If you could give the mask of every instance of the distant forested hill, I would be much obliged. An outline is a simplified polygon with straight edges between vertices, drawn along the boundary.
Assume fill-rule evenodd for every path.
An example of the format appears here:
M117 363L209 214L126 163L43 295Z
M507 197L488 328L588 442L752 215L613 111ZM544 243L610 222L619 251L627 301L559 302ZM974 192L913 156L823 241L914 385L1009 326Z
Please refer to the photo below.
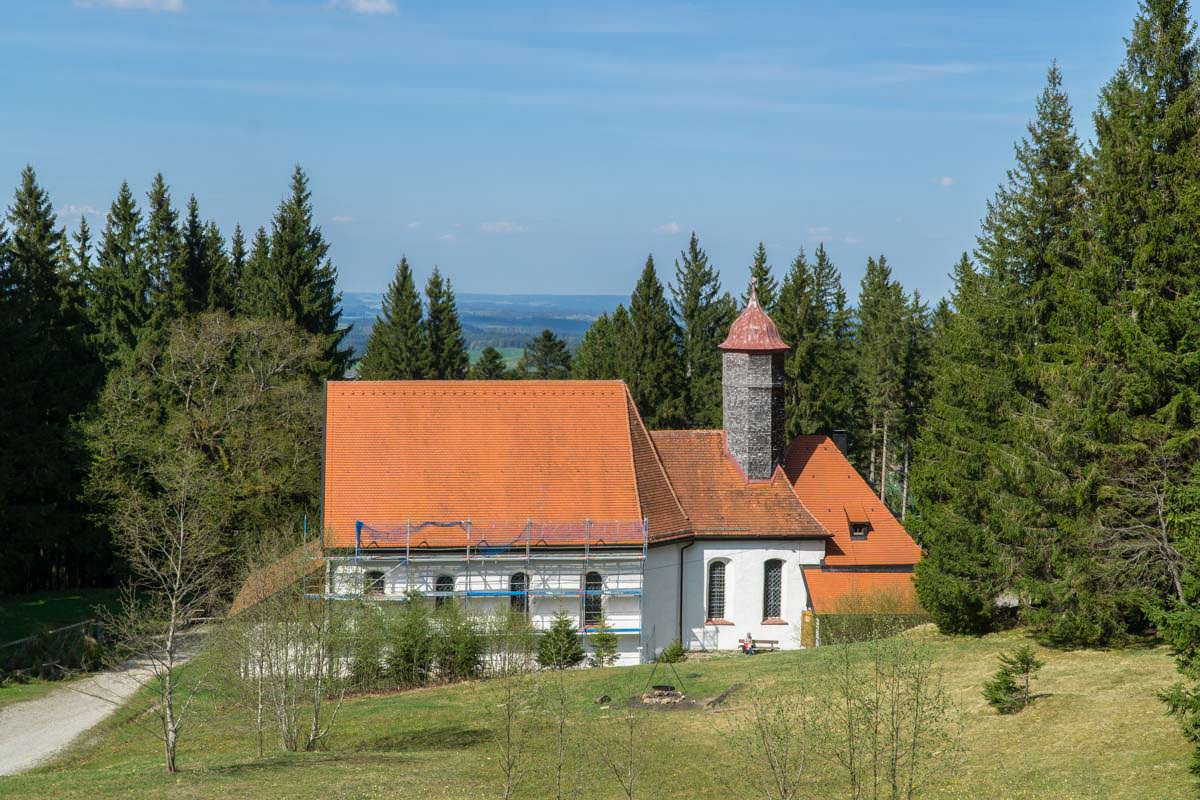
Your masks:
M574 348L590 325L600 314L613 311L618 304L629 299L618 295L593 295L479 294L457 293L457 304L468 346L473 356L482 348L490 345L508 354L523 347L531 338L548 328L567 340ZM381 294L372 292L343 292L341 323L354 325L345 342L354 349L355 357L361 356L375 318L380 312Z

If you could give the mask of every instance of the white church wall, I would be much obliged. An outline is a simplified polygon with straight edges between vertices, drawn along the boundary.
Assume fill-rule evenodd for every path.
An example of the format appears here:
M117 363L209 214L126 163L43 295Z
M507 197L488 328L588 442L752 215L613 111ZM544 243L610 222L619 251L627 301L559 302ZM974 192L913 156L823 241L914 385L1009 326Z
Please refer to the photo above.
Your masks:
M778 641L780 648L799 648L799 626L807 606L807 595L800 567L819 564L824 555L824 542L820 540L698 539L689 545L665 544L651 547L646 562L644 628L646 632L647 657L652 657L679 637L679 558L682 549L684 562L683 581L684 628L683 643L690 650L736 649L748 632L754 639ZM786 624L763 624L763 581L766 562L772 559L783 560L782 617ZM708 565L715 560L726 561L726 585L725 618L731 625L707 625L707 593Z

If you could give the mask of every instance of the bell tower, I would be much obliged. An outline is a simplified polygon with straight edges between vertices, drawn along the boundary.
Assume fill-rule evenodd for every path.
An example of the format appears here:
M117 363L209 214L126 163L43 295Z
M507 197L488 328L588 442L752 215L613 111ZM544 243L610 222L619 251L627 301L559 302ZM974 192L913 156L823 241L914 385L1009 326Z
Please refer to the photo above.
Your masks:
M719 346L723 353L723 423L727 446L749 480L768 480L783 457L785 448L784 381L783 355L790 347L782 340L774 323L758 302L753 281L747 306L732 324L727 337Z

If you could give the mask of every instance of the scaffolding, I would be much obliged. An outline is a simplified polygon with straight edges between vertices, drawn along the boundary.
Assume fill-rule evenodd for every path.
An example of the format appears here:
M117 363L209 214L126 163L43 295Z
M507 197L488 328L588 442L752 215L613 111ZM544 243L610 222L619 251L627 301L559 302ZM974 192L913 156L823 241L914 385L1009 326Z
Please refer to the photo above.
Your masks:
M522 522L482 522L469 520L410 520L400 525L382 526L356 520L353 550L326 550L327 576L321 596L325 598L401 602L415 593L431 599L455 598L470 607L508 601L511 607L519 606L537 629L548 625L548 611L574 608L582 633L595 632L588 613L589 598L599 604L610 631L623 637L638 637L638 650L642 650L644 567L648 548L647 521L612 521L540 522L529 518ZM587 584L591 572L600 575L599 588ZM522 585L514 589L513 582L518 574L523 575Z

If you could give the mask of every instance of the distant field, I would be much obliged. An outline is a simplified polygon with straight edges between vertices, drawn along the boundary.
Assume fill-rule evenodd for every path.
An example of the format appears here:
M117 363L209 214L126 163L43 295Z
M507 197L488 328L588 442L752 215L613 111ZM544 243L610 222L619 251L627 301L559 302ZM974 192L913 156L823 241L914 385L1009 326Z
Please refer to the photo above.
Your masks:
M0 781L0 796L97 800L128 797L213 798L293 798L317 800L398 797L482 799L499 796L500 774L486 714L498 702L497 684L485 681L348 700L326 752L256 756L249 714L208 690L197 697L199 714L181 739L178 777L163 775L158 742L141 727L152 696L147 693L102 726L98 735L68 754L57 767ZM995 669L997 653L1023 640L1018 633L973 639L933 636L931 642L962 716L963 751L955 767L943 770L919 797L941 800L1057 798L1076 800L1157 800L1195 796L1196 782L1186 769L1191 751L1154 693L1176 679L1170 656L1163 646L1114 651L1039 652L1047 663L1035 687L1040 696L1029 710L1001 718L980 698L980 687ZM641 770L638 798L724 798L751 794L730 792L728 729L736 714L698 708L650 714L639 731ZM599 707L594 698L606 693L619 700L642 691L651 666L573 671L566 676L573 701L571 735L578 748L571 772L578 770L588 798L624 796L594 756L598 742L612 742L617 732L611 713ZM804 671L828 656L828 649L754 656L720 655L678 664L678 674L691 698L704 701L740 683L758 682L777 691L802 691ZM552 797L549 775L539 766L517 797ZM552 745L549 729L541 729L529 752L531 760L545 764ZM808 797L845 797L819 776ZM727 703L734 710L745 700L735 691Z
M29 636L43 629L63 626L88 619L95 616L94 608L115 602L118 591L114 589L83 589L60 592L39 592L0 600L0 644Z
M523 355L524 351L523 347L498 347L497 349L503 356L508 367L514 367ZM469 357L472 365L478 360L484 348L482 347L474 347L469 352Z

